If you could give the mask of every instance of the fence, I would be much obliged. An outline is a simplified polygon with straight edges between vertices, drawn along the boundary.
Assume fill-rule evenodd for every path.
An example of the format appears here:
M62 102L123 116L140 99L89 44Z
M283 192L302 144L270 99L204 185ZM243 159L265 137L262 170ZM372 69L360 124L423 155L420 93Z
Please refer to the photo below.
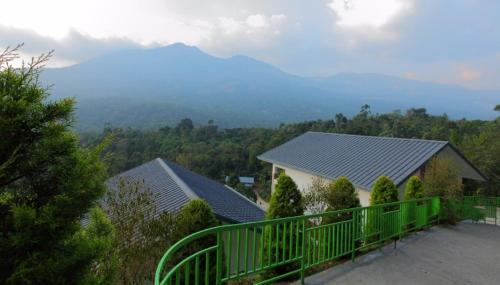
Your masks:
M169 249L160 261L155 276L155 285L174 284L226 284L230 281L240 279L250 275L274 269L286 270L282 275L262 280L255 284L269 284L287 277L298 276L304 284L305 271L315 266L329 262L340 257L347 256L354 260L357 251L370 246L378 246L389 240L400 238L408 232L422 229L439 220L440 200L434 197L328 212L317 214L214 227L194 233L180 240ZM200 248L202 243L208 240L214 240L207 246Z
M461 215L461 219L469 219L478 220L483 219L485 222L489 219L494 220L495 225L497 224L498 216L498 208L500 208L500 197L492 197L470 196L465 196L463 200Z

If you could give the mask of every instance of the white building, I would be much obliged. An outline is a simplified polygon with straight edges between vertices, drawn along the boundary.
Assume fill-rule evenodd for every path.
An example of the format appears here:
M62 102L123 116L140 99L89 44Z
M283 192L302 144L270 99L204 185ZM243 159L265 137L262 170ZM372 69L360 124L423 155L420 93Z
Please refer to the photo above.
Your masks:
M397 186L402 197L407 180L414 175L423 177L426 164L433 157L445 158L453 162L461 178L484 181L485 177L453 146L448 141L440 141L366 136L312 132L308 132L260 155L259 159L273 164L272 171L273 182L272 191L274 190L276 179L283 171L295 181L301 191L306 192L315 178L322 179L327 182L331 181L341 176L346 176L354 185L358 191L360 201L363 206L369 205L370 189L377 178L383 175L388 176Z

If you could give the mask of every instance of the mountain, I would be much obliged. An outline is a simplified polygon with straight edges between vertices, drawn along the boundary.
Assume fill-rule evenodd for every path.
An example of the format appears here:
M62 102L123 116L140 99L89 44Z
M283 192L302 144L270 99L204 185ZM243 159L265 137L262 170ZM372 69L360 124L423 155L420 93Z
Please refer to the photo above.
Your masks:
M68 67L48 69L41 75L41 82L52 86L53 99L73 95L77 100L77 130L99 130L108 121L115 126L154 127L175 123L186 116L198 123L206 123L210 118L223 127L252 126L272 126L284 122L333 117L334 113L355 114L363 104L371 105L373 111L383 112L412 107L426 107L432 113L448 113L451 117L492 118L496 115L492 110L499 94L492 91L474 91L459 87L411 80L377 74L360 74L346 73L320 78L300 77L286 73L266 63L244 56L236 56L225 59L211 56L196 48L179 44L153 49L119 51Z

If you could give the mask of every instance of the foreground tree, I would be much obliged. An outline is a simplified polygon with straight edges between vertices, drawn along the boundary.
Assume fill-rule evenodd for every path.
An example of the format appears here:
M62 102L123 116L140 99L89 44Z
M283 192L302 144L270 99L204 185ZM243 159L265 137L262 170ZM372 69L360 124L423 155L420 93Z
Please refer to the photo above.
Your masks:
M99 158L99 149L93 150L82 149L77 138L70 130L74 107L74 99L64 99L57 101L49 101L47 89L42 88L38 82L38 76L43 65L50 58L50 54L41 56L20 68L13 68L9 63L17 57L17 49L8 49L0 55L0 218L0 284L77 284L83 281L100 253L91 249L96 245L88 238L84 239L76 238L82 229L80 222L104 190L105 169ZM88 249L86 254L80 254L83 247Z
M266 215L266 219L273 219L280 218L303 215L304 211L304 208L302 196L295 183L290 177L281 172L274 190L272 193L268 210ZM265 252L269 250L272 252L285 252L285 256L288 256L290 248L283 248L286 244L290 244L290 242L281 242L277 245L273 240L276 235L276 227L273 226L266 229L264 233L266 241L265 244L266 247ZM298 268L299 264L297 263L291 263L293 264L282 265L268 270L263 273L261 277L266 279L292 271ZM280 228L279 236L283 236L282 229ZM295 240L299 237L293 236L292 239ZM286 239L290 239L289 235ZM267 259L267 254L264 258ZM263 262L268 262L267 260Z
M405 187L404 200L406 200L419 199L424 197L424 189L423 184L419 177L415 176L413 176L409 178Z
M398 190L394 183L386 176L379 176L376 180L372 187L370 195L370 204L373 205L389 203L398 201Z

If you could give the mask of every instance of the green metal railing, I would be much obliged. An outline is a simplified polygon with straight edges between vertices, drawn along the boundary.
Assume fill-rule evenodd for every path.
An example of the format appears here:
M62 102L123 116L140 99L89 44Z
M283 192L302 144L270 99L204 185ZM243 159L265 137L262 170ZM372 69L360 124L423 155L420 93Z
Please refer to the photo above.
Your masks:
M441 207L439 198L435 197L328 212L317 214L214 227L191 234L174 244L161 259L155 275L155 285L174 284L223 284L254 274L286 266L289 270L285 274L260 281L254 284L268 284L293 275L299 277L303 284L306 270L318 265L346 256L354 260L357 251L370 246L378 246L389 240L396 240L409 232L425 228L438 221ZM205 248L199 248L202 243Z
M483 220L486 222L487 219L493 219L496 226L498 217L498 208L500 208L500 197L493 197L471 196L465 196L463 200L461 218L464 219Z

